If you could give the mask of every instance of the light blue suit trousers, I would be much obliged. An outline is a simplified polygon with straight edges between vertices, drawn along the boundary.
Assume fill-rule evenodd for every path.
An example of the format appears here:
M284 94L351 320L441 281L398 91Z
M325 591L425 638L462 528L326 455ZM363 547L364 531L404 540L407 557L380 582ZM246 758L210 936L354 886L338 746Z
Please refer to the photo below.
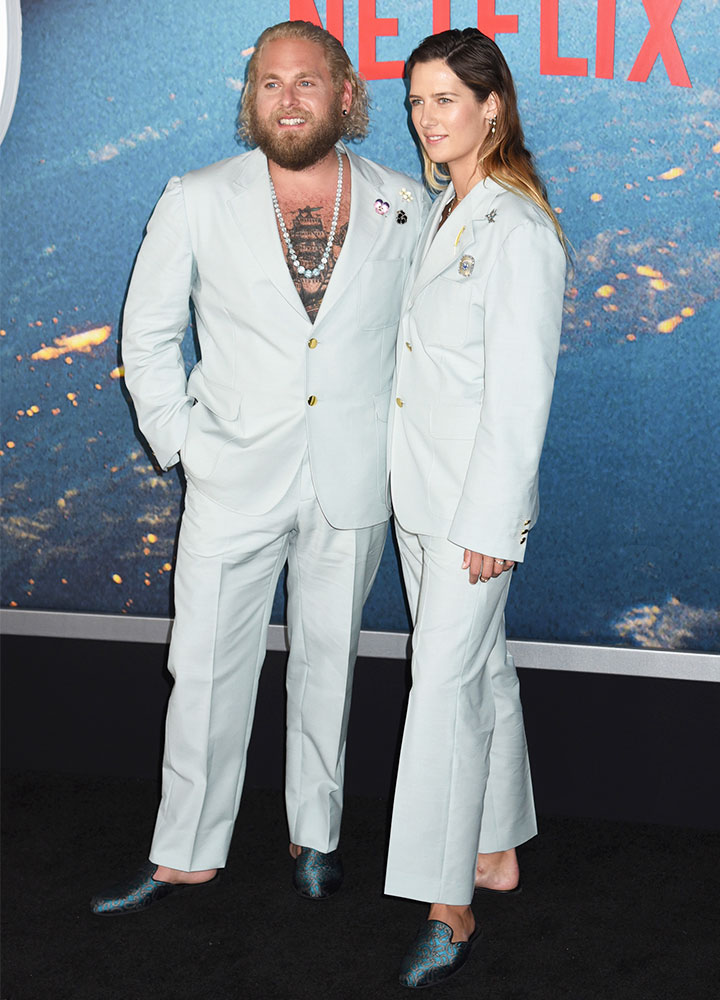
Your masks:
M225 865L241 795L260 672L265 656L267 628L278 577L287 559L288 625L291 650L287 670L287 734L286 803L291 841L326 853L337 846L340 829L345 747L351 688L363 606L379 566L387 528L386 523L359 529L335 529L324 518L313 488L307 456L285 495L271 511L259 518L229 510L203 495L189 480L179 538L175 582L176 615L168 667L175 680L168 709L162 776L162 795L150 855L152 862L185 871L219 868Z
M463 549L445 538L407 533L396 523L404 579L414 625L412 665L413 680L407 712L394 802L385 891L391 895L464 906L473 899L476 855L509 849L531 838L537 832L530 773L517 676L512 658L506 650L504 610L512 574L508 571L486 583L469 584L468 571L461 568Z

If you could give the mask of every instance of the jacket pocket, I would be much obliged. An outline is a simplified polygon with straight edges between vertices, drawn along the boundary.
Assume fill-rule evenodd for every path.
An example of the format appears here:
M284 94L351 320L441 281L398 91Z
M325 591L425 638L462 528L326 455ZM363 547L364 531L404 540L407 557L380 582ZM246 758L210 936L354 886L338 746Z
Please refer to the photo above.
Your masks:
M360 270L359 326L365 330L397 325L399 322L405 261L397 260L372 260L364 264Z
M378 420L386 424L388 421L391 389L388 389L374 397L375 414Z
M422 341L427 346L460 346L467 340L473 301L474 287L471 279L465 279L457 275L442 274L429 283L418 298L412 310L422 331Z
M429 426L432 437L438 439L467 440L474 440L480 419L481 407L480 403L473 403L457 405L439 403L431 408Z
M235 420L239 414L241 398L240 393L232 387L207 378L200 362L193 369L188 379L187 388L187 394L195 399L217 416L224 420Z
M191 409L188 430L180 454L184 469L191 479L208 480L215 471L221 454L227 445L237 439L237 419L227 420L221 417L202 400L198 398L198 403ZM235 417L239 416L240 403L238 398Z

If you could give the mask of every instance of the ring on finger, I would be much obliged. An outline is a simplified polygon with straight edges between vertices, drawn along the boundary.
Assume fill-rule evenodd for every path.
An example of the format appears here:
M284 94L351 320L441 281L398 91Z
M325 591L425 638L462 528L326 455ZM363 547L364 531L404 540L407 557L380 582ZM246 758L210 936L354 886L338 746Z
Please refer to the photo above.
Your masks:
M503 564L505 560L501 558L495 558L494 561L497 564L503 565L501 564Z

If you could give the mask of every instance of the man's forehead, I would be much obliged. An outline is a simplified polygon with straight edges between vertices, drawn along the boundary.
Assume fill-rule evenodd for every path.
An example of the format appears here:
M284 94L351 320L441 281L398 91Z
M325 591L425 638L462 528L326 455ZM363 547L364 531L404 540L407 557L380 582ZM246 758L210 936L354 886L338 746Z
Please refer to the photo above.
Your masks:
M291 39L274 39L262 47L259 60L258 73L260 77L271 76L279 74L329 76L329 70L324 49L319 43L305 39Z

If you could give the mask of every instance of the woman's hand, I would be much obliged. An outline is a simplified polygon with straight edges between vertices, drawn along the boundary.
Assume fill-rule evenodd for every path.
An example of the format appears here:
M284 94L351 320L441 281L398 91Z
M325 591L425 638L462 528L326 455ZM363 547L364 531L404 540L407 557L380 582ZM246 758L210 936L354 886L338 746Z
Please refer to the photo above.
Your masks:
M488 582L490 578L500 576L502 572L510 570L515 565L515 561L489 556L465 548L462 569L469 569L469 584L476 584L479 578L482 583Z

